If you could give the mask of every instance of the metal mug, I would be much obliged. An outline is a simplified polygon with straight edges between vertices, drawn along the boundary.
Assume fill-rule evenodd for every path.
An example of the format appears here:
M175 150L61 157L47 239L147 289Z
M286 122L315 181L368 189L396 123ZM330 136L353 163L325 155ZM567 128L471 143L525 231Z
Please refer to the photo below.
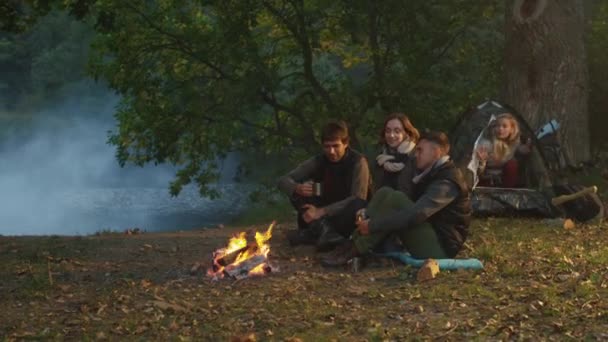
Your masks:
M313 195L319 197L322 195L322 187L321 183L316 182L314 183L313 184Z

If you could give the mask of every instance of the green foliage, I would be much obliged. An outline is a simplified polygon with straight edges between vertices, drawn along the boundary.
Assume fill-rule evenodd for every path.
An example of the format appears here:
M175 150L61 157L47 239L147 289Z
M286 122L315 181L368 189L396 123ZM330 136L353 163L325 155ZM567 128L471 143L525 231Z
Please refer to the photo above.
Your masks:
M193 181L199 184L202 194L214 195L207 185L217 179L216 159L232 151L241 151L248 168L260 168L259 160L280 159L292 163L317 150L318 128L330 118L346 119L351 127L355 148L373 149L380 121L388 111L406 111L418 126L446 128L465 106L497 92L502 36L498 32L503 9L473 1L442 3L387 1L376 2L272 1L131 1L105 0L96 2L92 10L98 17L99 34L95 40L90 70L95 77L103 78L124 97L116 116L120 127L109 140L117 146L118 161L138 164L171 162L182 167L171 187L172 193L177 194L183 185Z
M26 39L26 43L29 50L35 50L36 54L32 54L30 73L31 85L34 90L41 90L48 91L83 78L88 54L88 49L93 33L92 27L81 22L76 21L63 12L53 12L40 20Z
M262 201L260 202L256 202L254 205L250 206L234 220L231 224L239 226L251 225L268 223L274 220L278 222L291 222L295 220L295 210L288 201L276 201L268 202Z
M71 18L66 12L54 11L41 18L33 25L29 31L17 34L6 34L0 35L0 71L3 76L0 86L4 104L10 109L17 108L21 110L31 108L54 97L63 86L85 78L88 51L94 31L91 25Z
M5 77L0 82L0 91L13 101L28 93L23 102L34 103L50 90L79 78L92 34L92 22L97 30L89 72L96 78L105 80L124 97L116 115L120 126L110 137L121 163L172 163L182 167L170 189L176 195L186 183L197 182L204 195L217 195L206 185L218 179L216 162L228 153L238 151L242 161L241 178L272 186L276 176L317 150L318 128L330 118L345 118L351 125L355 147L374 154L377 132L385 113L393 111L405 111L419 128L449 129L458 113L485 98L498 96L502 74L504 2L484 3L468 0L448 2L356 1L185 1L169 0L124 2L116 0L49 0L16 2L0 8L3 30L20 31L30 25L34 30L17 35L0 35L0 70ZM604 53L608 47L608 5L596 1L587 41L590 73L590 109L593 141L597 147L604 142L607 81ZM77 24L65 14L86 20Z
M0 4L0 31L16 33L22 33L30 29L40 18L45 16L55 8L60 6L66 10L69 14L77 19L82 19L89 14L92 4L95 0L4 0Z

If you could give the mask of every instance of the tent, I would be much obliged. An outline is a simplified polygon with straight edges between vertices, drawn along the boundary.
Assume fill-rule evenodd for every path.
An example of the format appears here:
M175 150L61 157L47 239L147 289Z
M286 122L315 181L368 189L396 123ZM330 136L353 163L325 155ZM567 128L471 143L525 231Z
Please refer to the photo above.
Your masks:
M472 204L474 213L478 216L525 216L556 217L571 214L564 212L563 208L554 207L551 203L550 199L557 195L572 192L569 186L560 181L558 174L546 157L547 147L537 138L539 132L535 132L521 115L514 108L495 100L489 100L464 113L450 132L450 138L452 147L450 154L453 161L463 172L468 184L472 190ZM530 139L532 146L526 161L520 164L520 176L524 186L520 188L502 188L477 186L477 158L474 152L477 142L489 133L491 121L498 115L507 112L512 114L519 123L522 140ZM585 221L585 217L594 215L581 216L580 221ZM591 200L598 202L595 198Z

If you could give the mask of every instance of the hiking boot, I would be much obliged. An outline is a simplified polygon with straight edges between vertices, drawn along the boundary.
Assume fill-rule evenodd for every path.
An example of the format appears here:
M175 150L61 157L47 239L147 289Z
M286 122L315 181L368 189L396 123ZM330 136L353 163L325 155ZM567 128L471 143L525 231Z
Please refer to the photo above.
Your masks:
M291 246L304 245L313 245L317 242L317 237L311 229L300 229L296 230L292 230L287 232L287 238Z
M316 243L316 248L318 252L325 252L329 251L333 249L338 245L343 243L346 241L345 237L340 234L325 220L320 220L319 225L320 223L321 228L320 235Z
M345 244L341 245L333 252L321 258L320 262L322 266L327 267L337 267L346 266L351 259L360 255L353 242L349 240Z
M395 235L391 234L373 249L373 253L384 254L382 253L387 253L402 252L404 248L400 241Z

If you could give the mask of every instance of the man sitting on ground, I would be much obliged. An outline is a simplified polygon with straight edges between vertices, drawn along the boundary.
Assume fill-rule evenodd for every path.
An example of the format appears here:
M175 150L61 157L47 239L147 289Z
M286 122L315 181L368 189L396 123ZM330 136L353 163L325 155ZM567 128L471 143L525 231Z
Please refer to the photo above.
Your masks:
M288 239L292 245L307 244L316 244L319 251L329 250L345 240L355 229L355 215L358 210L365 207L369 192L370 178L368 164L364 156L349 147L349 139L348 128L342 120L328 123L323 129L321 138L323 153L307 160L286 175L280 178L278 185L280 190L289 196L292 203L298 212L298 230L289 232ZM315 187L320 189L320 194L315 192Z
M351 258L367 254L391 234L396 234L408 252L415 258L423 259L430 258L452 258L458 253L467 237L471 214L470 192L459 169L450 161L448 155L450 147L447 135L441 132L430 132L422 135L415 149L417 174L413 179L413 202L404 193L387 188L383 188L378 191L367 208L368 218L360 221L351 241L346 242L332 253L321 260L322 265L330 267L345 265Z

